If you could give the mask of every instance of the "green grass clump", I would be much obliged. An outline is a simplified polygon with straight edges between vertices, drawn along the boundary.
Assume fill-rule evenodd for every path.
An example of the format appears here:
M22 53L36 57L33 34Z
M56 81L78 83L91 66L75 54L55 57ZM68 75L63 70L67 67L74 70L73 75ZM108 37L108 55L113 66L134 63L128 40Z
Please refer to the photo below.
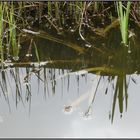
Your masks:
M14 15L14 6L12 2L9 15L9 22L8 20L9 24L9 38L10 44L12 48L12 51L13 57L17 57L18 55L19 50L18 47L16 40L16 23Z
M117 2L117 9L118 15L120 22L120 28L122 37L122 41L124 45L127 45L128 43L128 24L130 9L131 3L129 0L127 3L127 7L125 8L122 3L123 2Z

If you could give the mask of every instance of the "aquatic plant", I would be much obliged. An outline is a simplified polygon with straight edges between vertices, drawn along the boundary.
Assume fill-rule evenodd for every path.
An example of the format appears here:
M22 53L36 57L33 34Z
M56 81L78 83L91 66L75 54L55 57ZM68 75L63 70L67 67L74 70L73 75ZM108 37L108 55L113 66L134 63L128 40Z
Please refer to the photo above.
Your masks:
M122 43L123 41L124 45L128 45L128 25L129 17L131 2L129 1L127 2L127 6L125 9L124 6L122 3L123 2L117 2L117 9L118 15L120 22L120 27L122 39Z
M14 6L12 1L11 6L8 18L10 19L8 19L9 27L9 44L12 48L12 51L13 57L15 60L18 59L19 48L18 47L16 39L16 23L14 15Z
M9 3L11 2L1 2L0 5L0 21L1 19L0 24L0 47L1 57L1 61L3 62L5 58L4 59L4 54L11 55L16 59L18 55L19 51L19 47L17 41L17 34L16 32L17 28L17 24L15 18L16 14L15 16L14 4L13 2Z

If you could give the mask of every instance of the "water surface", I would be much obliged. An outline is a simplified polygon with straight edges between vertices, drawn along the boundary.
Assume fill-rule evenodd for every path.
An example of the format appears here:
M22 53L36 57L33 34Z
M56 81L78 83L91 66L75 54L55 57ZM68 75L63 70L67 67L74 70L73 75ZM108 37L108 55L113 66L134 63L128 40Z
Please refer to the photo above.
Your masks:
M30 40L22 44L22 50L20 54L19 61L6 62L8 68L1 69L0 118L0 137L52 137L50 138L59 137L74 137L87 138L106 137L104 138L113 137L140 137L139 131L140 127L139 119L140 117L140 112L138 108L140 104L139 100L140 96L139 92L140 90L139 63L138 47L136 50L131 49L131 53L127 50L116 48L119 43L120 46L120 38L117 39L112 37L114 32L112 32L109 39L97 37L92 48L87 47L87 42L78 41L69 36L68 37L70 45L65 45L65 43L54 41L40 37L35 37L34 41L36 42L37 50L33 47L29 48ZM113 101L114 99L117 79L126 78L127 94L123 91L124 82L119 87L119 94L116 99L116 104L114 112L113 123L111 123L112 115ZM73 49L73 47L68 47L75 44L80 44L83 52L77 47L77 49ZM68 109L67 111L65 107L71 107L72 104L72 111ZM135 48L138 46L138 40L136 40ZM131 41L131 47L135 45ZM90 104L91 106L89 113L88 111ZM96 68L96 70L90 69L88 68ZM37 54L40 56L38 60ZM126 100L127 95L128 93L128 99ZM95 97L93 104L92 100ZM122 99L120 96L123 94ZM127 104L127 111L126 108L126 102ZM95 46L98 49L94 49ZM110 40L114 39L113 42Z

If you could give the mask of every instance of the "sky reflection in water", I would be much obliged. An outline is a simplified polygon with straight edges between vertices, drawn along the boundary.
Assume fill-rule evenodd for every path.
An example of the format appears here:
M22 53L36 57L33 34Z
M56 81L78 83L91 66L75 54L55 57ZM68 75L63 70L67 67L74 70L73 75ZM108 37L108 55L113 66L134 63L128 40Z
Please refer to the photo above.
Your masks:
M88 98L83 101L71 114L65 114L63 110L65 105L67 105L75 100L83 94L87 93L87 91L94 90L95 83L97 85L96 75L92 74L87 74L86 78L83 76L79 76L79 89L78 87L77 76L70 76L69 91L67 88L67 77L60 79L56 81L55 94L52 93L51 89L51 85L49 85L49 97L47 93L45 100L44 95L44 88L43 83L40 82L40 86L38 91L38 81L36 77L32 75L31 82L32 91L31 104L31 109L29 113L29 103L25 103L25 108L20 100L19 104L18 102L17 108L11 94L9 94L10 105L11 109L11 113L9 113L9 109L3 97L0 98L0 137L83 137L87 138L92 137L129 137L140 137L139 131L140 127L139 119L140 117L140 113L139 108L140 104L139 100L140 96L139 92L140 90L140 79L138 75L133 75L137 82L137 85L131 82L129 86L128 93L128 111L123 113L123 116L120 120L120 116L118 104L116 104L114 121L113 125L109 119L109 112L112 106L112 90L110 87L109 93L105 96L105 88L107 84L105 78L101 80L97 94L95 100L93 104L92 113L93 113L90 119L83 119L82 114L87 110L89 102ZM23 81L23 76L25 76L25 69L20 69L22 72L21 77L21 81ZM25 102L25 91L23 88L23 99ZM57 78L58 71L59 70L55 70L56 76ZM14 87L14 82L11 82L11 87Z

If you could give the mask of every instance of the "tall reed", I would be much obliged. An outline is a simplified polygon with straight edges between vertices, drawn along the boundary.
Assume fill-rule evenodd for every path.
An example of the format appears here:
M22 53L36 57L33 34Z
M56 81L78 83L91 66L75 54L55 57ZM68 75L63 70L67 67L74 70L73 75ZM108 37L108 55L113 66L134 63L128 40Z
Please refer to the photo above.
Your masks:
M12 48L12 52L14 57L16 58L18 55L19 51L18 46L16 40L16 23L14 15L14 6L12 1L9 15L9 22L8 20L9 24L9 33L10 39L9 37L10 41L9 39L10 43L10 44Z
M120 27L122 39L122 41L124 45L128 45L128 26L129 16L131 3L129 0L127 3L127 7L124 7L124 6L121 1L119 2L117 2L117 9L118 17L120 21Z
M16 18L14 17L18 15L15 15L14 10L14 6L13 2L0 2L0 52L1 62L5 61L4 60L4 53L7 53L8 56L10 53L9 49L10 51L11 49L11 54L13 57L17 59L18 57L19 49L17 43L17 39L16 39L17 37L16 32L17 24L15 19Z

